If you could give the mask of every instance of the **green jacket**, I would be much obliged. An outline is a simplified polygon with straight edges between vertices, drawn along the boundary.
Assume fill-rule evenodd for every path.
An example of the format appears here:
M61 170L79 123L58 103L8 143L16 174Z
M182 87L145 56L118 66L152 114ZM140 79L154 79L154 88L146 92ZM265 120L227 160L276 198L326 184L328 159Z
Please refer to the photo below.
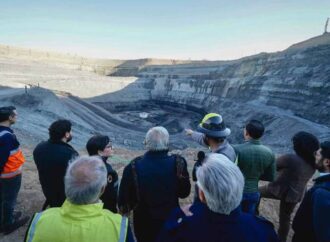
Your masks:
M126 240L128 226L128 222L127 218L121 216L113 213L107 210L103 209L103 203L98 203L86 205L75 205L66 200L61 207L47 209L47 210L36 214L31 223L26 236L26 242L41 242L45 241L58 242L106 242L125 242Z
M272 181L275 179L275 156L273 152L267 147L261 144L259 140L254 140L252 139L240 145L235 145L234 148L238 157L238 166L243 174L245 178L245 182L244 193L249 193L258 192L258 184L259 180Z

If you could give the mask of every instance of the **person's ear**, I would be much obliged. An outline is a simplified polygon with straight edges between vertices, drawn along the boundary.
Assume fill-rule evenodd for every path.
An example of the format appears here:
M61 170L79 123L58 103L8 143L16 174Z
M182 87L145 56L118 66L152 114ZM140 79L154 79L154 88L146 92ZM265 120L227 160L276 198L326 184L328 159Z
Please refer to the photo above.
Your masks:
M199 188L198 192L199 198L201 201L201 202L206 203L205 195L203 191Z
M105 190L106 186L103 186L101 189L101 191L99 196L100 198L103 194Z
M99 156L102 156L103 155L103 151L99 150L97 152Z
M208 137L206 135L203 140L206 145L209 146L210 146Z

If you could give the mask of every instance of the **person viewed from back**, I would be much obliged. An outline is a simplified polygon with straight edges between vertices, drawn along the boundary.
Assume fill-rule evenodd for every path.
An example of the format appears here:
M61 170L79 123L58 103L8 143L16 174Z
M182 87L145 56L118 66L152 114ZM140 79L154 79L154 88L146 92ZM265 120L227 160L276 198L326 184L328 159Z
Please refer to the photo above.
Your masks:
M141 157L138 157L125 167L119 191L118 206L121 213L126 214L133 210L133 214L134 232L138 242L154 242L165 221L173 209L179 206L179 198L186 198L190 193L190 185L189 174L187 170L187 164L183 157L176 155L168 155L169 147L169 132L163 127L154 127L147 132L145 140L145 145L148 151Z
M330 216L330 141L328 141L321 143L320 148L315 154L316 167L320 173L318 178L315 179L314 186L306 193L293 221L292 227L294 231L292 242L299 242L303 241L314 242L330 242L330 224L329 220Z
M260 197L260 193L258 191L258 184L259 180L273 181L275 176L275 156L271 149L261 144L260 138L263 136L265 130L264 126L260 121L256 120L250 120L246 125L243 132L244 138L246 142L242 144L234 146L238 157L238 165L243 174L245 179L245 183L243 197L241 205L243 211L248 213L255 214L257 205L259 201Z
M127 218L121 216L103 208L103 203L98 199L105 189L107 182L107 170L103 161L94 155L93 157L80 157L69 165L65 177L65 192L67 198L61 207L53 208L48 209L35 215L27 231L24 242L61 242L65 241L76 242L133 242L133 237L130 231Z
M196 174L198 167L199 167L203 164L205 157L205 153L203 151L199 151L197 155L197 159L194 165L192 172L192 180L195 182L197 182L197 178Z
M231 131L229 128L227 128L221 115L214 113L210 113L206 115L198 126L196 132L190 129L186 129L186 134L192 138L195 141L202 145L210 148L213 153L219 153L224 155L234 162L236 161L236 155L234 150L227 140L227 137L230 135Z
M17 197L21 186L22 174L22 167L25 161L25 159L16 136L11 128L12 125L16 123L17 117L17 112L15 107L12 106L0 107L0 232L4 232L4 234L9 234L26 223L30 218L26 216L21 217L22 213L18 212L14 213L14 209L16 205Z
M235 164L222 154L210 154L206 157L206 161L197 170L197 183L199 187L199 196L202 203L195 204L191 214L188 216L180 209L174 212L165 224L164 228L160 234L158 242L256 242L274 242L279 241L271 223L264 219L241 211L240 204L242 197L244 185L244 178L240 170Z
M104 208L109 210L115 213L117 212L117 203L118 181L118 174L107 161L110 156L111 156L112 152L112 144L109 137L104 135L95 135L89 139L86 145L86 148L90 156L97 156L102 159L107 169L107 185L103 193L100 198L104 204Z
M275 180L267 185L258 188L262 198L271 198L280 200L280 214L278 234L281 242L286 241L290 226L291 215L297 203L301 201L303 197L306 188L306 184L315 172L315 159L314 154L319 148L319 143L317 138L312 134L305 132L298 132L292 137L293 147L295 154L287 154L279 157L276 161L276 166L277 174Z
M46 199L44 206L45 209L48 205L51 207L60 207L65 200L64 179L65 174L69 161L78 156L77 151L73 147L68 144L72 140L71 122L68 120L57 120L49 126L49 140L39 143L33 151L33 157L38 170L40 183Z

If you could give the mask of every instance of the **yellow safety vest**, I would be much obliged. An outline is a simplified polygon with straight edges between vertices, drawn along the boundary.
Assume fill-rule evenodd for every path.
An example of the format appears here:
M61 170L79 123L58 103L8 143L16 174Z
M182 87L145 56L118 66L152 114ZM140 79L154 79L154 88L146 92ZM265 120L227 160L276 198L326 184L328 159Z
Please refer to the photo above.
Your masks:
M66 200L61 208L51 208L39 213L36 213L30 225L26 238L26 242L96 242L125 242L127 233L128 223L127 218L104 209L103 208L103 203L99 203L86 205L75 205Z

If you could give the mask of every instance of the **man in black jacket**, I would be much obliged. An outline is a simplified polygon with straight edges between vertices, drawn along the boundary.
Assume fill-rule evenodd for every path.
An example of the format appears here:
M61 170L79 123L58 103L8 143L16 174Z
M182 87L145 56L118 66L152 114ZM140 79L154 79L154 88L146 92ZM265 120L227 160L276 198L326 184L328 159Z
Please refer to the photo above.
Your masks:
M64 188L64 177L69 161L78 156L78 153L68 143L72 138L71 129L72 123L67 120L56 120L49 128L49 140L39 143L33 152L33 156L39 173L39 178L46 201L43 208L44 210L48 205L51 207L60 207L66 199Z
M306 193L293 221L292 227L294 231L293 242L299 242L303 241L314 242L330 242L330 224L329 220L330 216L330 140L325 142L321 143L320 148L315 154L316 163L316 167L320 173L319 177L316 177L314 186Z
M173 209L179 206L178 199L187 197L189 195L191 186L190 185L189 174L187 170L187 164L183 157L174 155L168 155L169 139L168 131L162 127L154 127L147 132L145 143L148 150L144 155L133 160L130 164L125 167L119 190L118 205L119 209L122 214L126 214L133 210L134 231L138 242L154 242L165 221Z

